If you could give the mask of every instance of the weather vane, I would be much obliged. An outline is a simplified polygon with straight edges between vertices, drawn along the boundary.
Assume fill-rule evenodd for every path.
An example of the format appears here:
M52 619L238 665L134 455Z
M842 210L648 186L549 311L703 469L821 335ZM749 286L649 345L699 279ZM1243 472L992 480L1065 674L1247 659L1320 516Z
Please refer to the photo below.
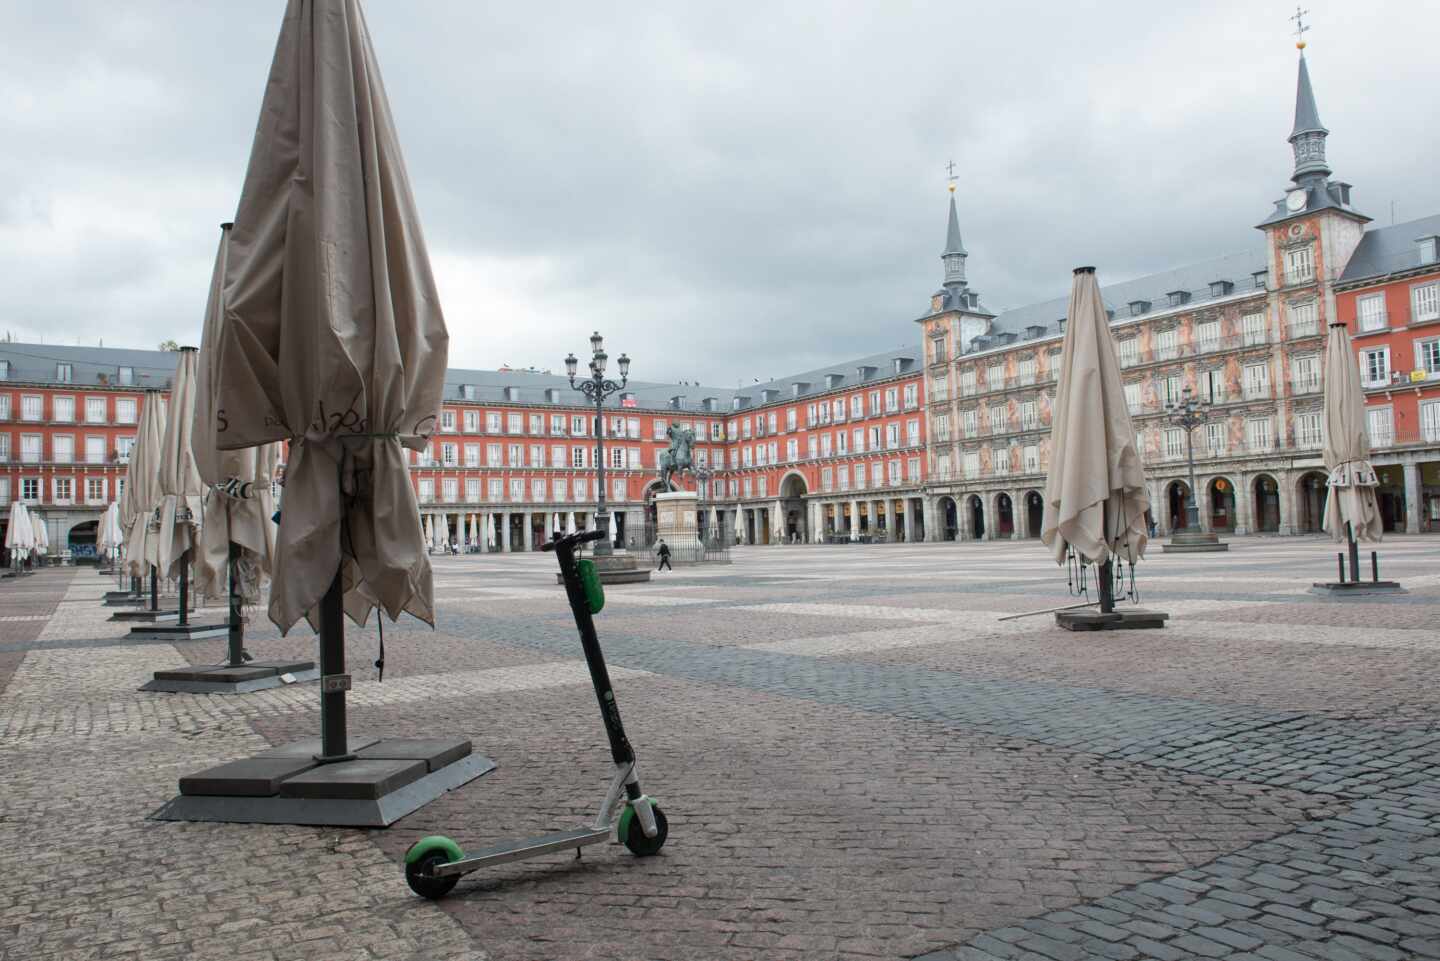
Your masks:
M946 164L949 181L948 189L953 194L956 188L956 165L953 159Z
M1303 9L1297 5L1296 14L1289 19L1296 23L1295 35L1297 39L1296 43L1297 49L1303 50L1307 45L1302 36L1307 31L1311 28L1303 23L1303 16L1311 12Z

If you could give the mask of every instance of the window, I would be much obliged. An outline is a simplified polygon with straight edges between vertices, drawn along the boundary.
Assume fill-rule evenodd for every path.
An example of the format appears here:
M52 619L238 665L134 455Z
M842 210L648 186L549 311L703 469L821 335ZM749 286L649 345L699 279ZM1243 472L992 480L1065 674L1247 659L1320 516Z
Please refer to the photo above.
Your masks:
M950 418L948 413L942 413L935 415L932 427L936 440L942 442L947 442L951 440L950 431Z
M1201 352L1212 352L1220 348L1221 328L1220 320L1210 320L1197 325L1196 338Z
M1183 392L1183 378L1178 374L1172 374L1164 377L1164 401L1166 405L1178 404L1182 400Z
M821 472L821 486L823 491L830 491L834 489L834 473L833 469L829 467L824 467Z
M57 363L56 368L56 380L61 383L69 383L73 382L73 366L69 363Z
M1293 284L1307 282L1314 279L1315 274L1312 248L1308 245L1285 251L1285 274L1287 284Z
M1244 395L1246 399L1256 399L1269 397L1269 369L1266 363L1247 365L1244 369Z
M463 430L467 433L479 433L479 412L474 410L467 410L463 412Z
M912 447L920 445L920 423L918 419L912 419L906 422L906 439L907 445Z
M73 479L69 477L55 477L53 485L54 502L58 504L69 504L73 502L74 494Z
M1367 332L1382 329L1387 325L1386 305L1384 292L1357 297L1357 324L1360 332Z
M990 434L998 434L1005 433L1008 427L1008 412L1005 406L993 406L988 409L988 422Z
M25 421L39 421L43 419L43 400L41 396L35 395L23 395L21 401L21 419Z
M900 424L892 422L886 425L886 449L894 449L900 446Z
M1010 472L1010 455L1009 448L1005 447L995 447L992 452L992 473L998 476L1007 476Z
M986 386L987 390L998 390L1004 385L1004 369L1002 364L992 364L987 368L986 379Z
M1206 449L1211 456L1224 455L1226 448L1226 425L1222 423L1206 423Z
M0 433L0 464L7 463L10 459L10 435L7 433Z
M850 402L850 415L852 419L858 419L864 417L864 399L862 394L856 394L851 397Z
M974 368L970 367L963 370L960 375L960 391L962 395L973 395L976 391L976 373Z
M1249 346L1267 343L1267 335L1264 312L1245 314L1242 318L1242 329L1243 345Z
M1023 472L1029 474L1039 473L1041 469L1039 455L1039 449L1038 445L1028 445L1023 448L1022 452Z
M135 440L135 436L125 436L117 439L117 452L120 464L128 464Z
M75 419L75 400L73 396L56 395L52 400L52 419L57 422L72 423Z
M786 412L785 423L787 431L795 431L797 427L797 410L794 408L789 408Z
M127 366L122 366L118 368L117 377L118 383L123 386L132 386L134 382L134 372L133 367Z
M1136 365L1139 361L1139 351L1138 338L1134 336L1117 341L1119 364L1126 367Z
M852 432L852 445L854 453L864 453L865 449L865 432L864 428L855 428Z
M11 498L10 481L10 477L0 477L0 505L9 505Z
M1440 400L1421 402L1420 407L1420 419L1422 435L1425 441L1434 443L1440 440Z
M106 459L105 440L104 436L87 436L85 440L85 462L91 464L104 464Z
M509 500L512 502L523 502L525 498L525 483L523 479L519 478L512 478L509 483Z
M11 416L11 395L7 393L0 395L0 420L9 420Z
M947 372L941 371L932 378L930 397L930 401L936 403L943 403L949 399L949 381Z
M40 497L40 478L28 477L21 480L21 499L25 501L39 501Z
M465 481L465 502L470 503L478 503L481 499L481 492L480 479L476 478L467 478Z
M1292 392L1297 394L1317 392L1320 388L1320 359L1317 355L1294 357L1292 361Z
M1429 283L1412 288L1412 321L1416 322L1440 319L1440 283Z
M480 445L474 443L464 444L464 465L468 468L478 468L480 465Z
M885 395L885 409L887 413L892 413L898 410L898 393L896 388L886 388Z
M445 432L455 432L457 428L457 420L455 411L450 409L442 409L440 419L440 429Z
M1175 358L1178 353L1178 329L1173 328L1158 332L1156 340L1157 359L1166 360Z
M854 478L853 482L855 490L864 490L866 487L866 474L864 464L858 464L854 466Z
M441 443L441 462L443 466L450 467L458 466L458 452L457 445L453 443Z
M911 383L904 386L903 391L903 404L906 409L914 409L918 404L918 384ZM1033 377L1033 360L1030 361Z
M1146 445L1145 430L1136 430L1134 442L1137 454L1143 457L1147 449Z
M1364 351L1360 353L1361 374L1364 387L1377 387L1387 385L1390 379L1388 346Z
M1035 383L1036 361L1033 356L1029 356L1018 361L1017 368L1018 382L1022 385L1027 385Z
M612 447L609 450L609 467L617 469L624 469L626 461L626 454L624 448Z
M116 422L120 424L135 424L137 420L137 401L133 398L116 398Z
M625 479L622 478L612 481L611 498L612 502L623 502L627 500L627 485ZM541 483L543 489L543 480Z
M1393 408L1387 407L1372 407L1366 409L1368 435L1372 447L1381 447L1392 446L1394 442L1394 431Z
M459 487L458 478L448 477L442 479L442 495L444 502L451 503L458 501L458 493Z
M849 453L849 433L844 430L836 431L835 440L835 449L838 455L845 455Z
M87 397L85 407L85 422L92 424L102 424L106 422L107 405L105 397Z
M897 460L893 460L887 463L887 475L889 486L898 486L901 482L901 462Z
M867 446L870 451L877 451L881 449L881 428L879 425L869 426L867 433Z
M510 467L520 467L524 466L524 449L522 445L516 444L507 445L507 462Z
M978 476L980 472L979 452L975 451L968 451L964 453L962 460L962 467L964 474L968 478L974 478Z
M870 478L872 487L879 488L884 486L884 465L878 461L871 464Z
M978 432L978 413L976 409L971 409L960 412L960 419L963 436L970 438L977 436Z
M1039 427L1038 403L1031 399L1020 404L1021 430L1033 430Z
M787 440L786 445L786 458L787 462L793 462L797 460L799 455L798 446L798 439L792 438ZM845 437L842 431L841 438Z
M501 415L497 412L486 412L485 416L486 430L487 433L501 433Z
M1169 459L1179 459L1185 457L1184 442L1184 431L1178 428L1165 428L1162 435L1164 458Z
M1289 332L1291 337L1299 337L1312 336L1318 333L1318 310L1316 301L1309 301L1304 303L1289 305Z
M42 435L21 435L21 463L38 464L42 459Z
M1430 375L1440 373L1440 340L1432 339L1424 341L1417 341L1415 345L1416 368L1423 370Z
M1137 382L1133 382L1124 384L1124 391L1127 407L1132 414L1139 412L1141 405L1141 384Z
M850 471L848 465L841 465L835 469L839 489L845 491L850 489Z
M70 435L53 435L52 440L52 460L57 463L71 463L74 459L74 438Z
M1320 413L1302 413L1296 417L1296 445L1301 448L1315 448L1320 447L1323 441L1322 434L1322 419Z
M1246 420L1246 432L1248 449L1252 451L1269 451L1272 447L1272 424L1269 417L1263 418L1254 418Z
M523 432L523 415L516 413L512 413L507 416L507 433L512 434L519 434Z
M425 477L419 479L419 488L418 499L422 502L434 501L434 478Z

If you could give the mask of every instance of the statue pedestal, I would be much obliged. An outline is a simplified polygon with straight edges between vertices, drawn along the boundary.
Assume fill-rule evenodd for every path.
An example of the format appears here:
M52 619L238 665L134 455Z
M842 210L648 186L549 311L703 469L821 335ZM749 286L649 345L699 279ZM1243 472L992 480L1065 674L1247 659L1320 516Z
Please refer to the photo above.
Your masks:
M690 491L677 491L654 495L657 541L663 539L670 549L672 563L699 563L703 558L703 547L698 536L698 494Z

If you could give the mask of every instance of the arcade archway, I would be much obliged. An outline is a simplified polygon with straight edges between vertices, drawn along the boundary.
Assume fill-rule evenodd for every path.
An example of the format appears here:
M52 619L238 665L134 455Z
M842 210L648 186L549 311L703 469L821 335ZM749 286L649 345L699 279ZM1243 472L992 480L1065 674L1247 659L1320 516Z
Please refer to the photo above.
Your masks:
M1254 531L1261 533L1278 533L1281 523L1279 489L1276 479L1267 474L1261 474L1254 478L1252 485L1254 520Z
M1295 527L1296 533L1319 533L1322 529L1327 490L1327 475L1318 471L1311 471L1302 475L1296 482L1296 506Z
M1207 488L1208 492L1211 530L1216 532L1227 531L1234 531L1236 524L1235 494L1233 484L1224 477L1211 479Z
M985 522L985 513L982 499L977 495L971 495L968 499L968 507L970 515L970 527L971 537L976 540L983 539L986 533Z

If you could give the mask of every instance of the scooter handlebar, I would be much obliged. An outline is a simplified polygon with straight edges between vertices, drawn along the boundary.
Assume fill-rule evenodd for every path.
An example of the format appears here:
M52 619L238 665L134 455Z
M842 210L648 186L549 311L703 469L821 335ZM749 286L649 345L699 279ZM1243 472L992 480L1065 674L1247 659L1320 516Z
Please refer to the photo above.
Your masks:
M542 545L542 551L554 551L558 545L563 544L573 546L601 539L605 536L605 532L600 530L590 530L562 536L557 534L551 541Z

